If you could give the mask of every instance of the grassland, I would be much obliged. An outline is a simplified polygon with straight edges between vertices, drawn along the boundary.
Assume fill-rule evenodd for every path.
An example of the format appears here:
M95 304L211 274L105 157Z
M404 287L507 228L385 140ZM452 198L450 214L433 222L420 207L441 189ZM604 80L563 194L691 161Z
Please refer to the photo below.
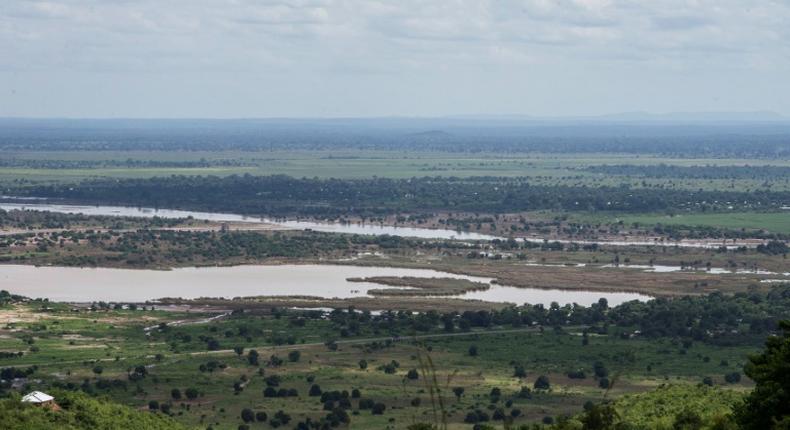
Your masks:
M325 416L319 397L308 396L311 385L318 384L323 391L360 389L362 398L387 404L382 416L357 407L358 399L352 399L351 428L404 428L412 422L433 420L422 363L430 357L443 397L451 429L467 429L471 425L463 423L466 413L473 409L519 411L516 423L540 421L543 417L578 413L586 401L645 391L664 383L697 384L703 375L711 377L716 384L740 391L749 388L748 380L736 385L724 383L723 374L739 371L753 347L721 347L698 343L684 346L672 339L623 338L614 333L591 335L587 344L582 346L581 328L557 331L534 328L514 329L498 326L466 333L429 332L414 338L403 332L400 341L392 342L389 334L371 332L364 323L359 332L336 342L336 347L326 347L325 341L337 338L337 328L327 319L306 319L302 325L293 324L293 318L247 313L205 322L206 314L144 310L118 310L88 311L51 303L43 311L40 304L6 306L2 311L6 334L0 341L1 351L25 351L22 357L0 359L0 366L38 366L28 385L39 389L72 384L144 410L151 401L171 405L172 416L189 427L237 429L243 408L267 412L270 417L278 410L288 411L294 421ZM297 389L298 397L263 397L268 377L279 376L277 388ZM592 369L597 361L605 364L613 386L610 390L602 389ZM200 393L195 399L172 399L171 391L176 388L183 392L192 387ZM540 374L548 377L551 385L549 390L535 390L532 386ZM217 338L220 345L216 351L205 351L204 337ZM251 365L246 353L253 348L261 355L261 366ZM146 377L129 380L135 366L146 365ZM98 380L122 380L116 388L99 388ZM273 354L285 360L280 365L265 364ZM584 379L567 377L570 371L584 371ZM464 387L463 395L454 397L452 387ZM529 396L517 396L524 386L530 388ZM417 379L406 377L411 369L418 369ZM522 366L526 373L517 377L513 369ZM398 362L391 373L381 366ZM242 356L228 348L243 346ZM490 395L494 388L501 390L501 396ZM288 353L300 351L295 361ZM478 352L470 356L472 346ZM199 370L206 365L212 370Z
M764 230L786 234L790 233L790 210L780 212L763 213L747 212L722 213L700 214L680 214L671 216L667 215L634 215L618 216L616 219L628 224L637 223L648 225L660 224L667 225L706 226L731 229Z
M235 174L269 175L280 174L296 177L340 178L349 179L377 177L404 178L427 176L471 177L476 176L529 177L537 184L555 184L601 186L663 187L668 186L685 189L746 190L762 189L783 190L790 189L788 178L780 178L770 181L751 179L730 180L718 179L640 178L592 173L582 169L591 166L624 164L628 165L731 166L759 165L790 166L790 161L777 159L678 158L624 154L552 154L526 153L519 154L481 153L468 154L458 153L408 152L339 149L335 150L292 151L10 151L3 157L20 160L82 161L95 162L106 161L207 162L208 167L102 167L73 169L0 167L0 182L18 179L41 181L70 181L98 177L139 178L177 174L225 176ZM231 161L234 166L209 166L212 162Z

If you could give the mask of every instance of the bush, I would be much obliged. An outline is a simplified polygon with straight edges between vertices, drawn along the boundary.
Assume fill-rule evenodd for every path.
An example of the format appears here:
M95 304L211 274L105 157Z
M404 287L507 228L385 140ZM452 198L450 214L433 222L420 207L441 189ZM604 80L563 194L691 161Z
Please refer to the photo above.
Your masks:
M601 378L607 377L609 373L608 369L604 366L602 362L599 361L594 363L594 373L596 377Z
M548 390L550 387L550 383L548 377L544 375L540 375L537 379L533 385L535 389L540 390Z
M571 371L567 373L567 377L571 379L585 379L586 377L586 373L582 370L577 370L575 371Z
M255 419L255 414L252 410L248 408L243 408L240 415L242 420L246 423L253 422Z
M359 409L361 410L372 409L375 403L372 399L360 399L359 402Z
M741 427L745 430L752 430L774 428L790 428L790 377L788 377L788 363L790 363L790 321L783 321L778 324L783 334L768 338L763 352L759 355L751 356L743 371L755 382L755 388L749 395L743 405L736 410L736 418Z
M732 384L734 384L740 382L741 378L741 376L740 372L735 371L727 374L724 377L726 382Z
M192 400L196 399L199 395L199 391L195 388L191 387L185 390L185 394L187 398L187 399Z

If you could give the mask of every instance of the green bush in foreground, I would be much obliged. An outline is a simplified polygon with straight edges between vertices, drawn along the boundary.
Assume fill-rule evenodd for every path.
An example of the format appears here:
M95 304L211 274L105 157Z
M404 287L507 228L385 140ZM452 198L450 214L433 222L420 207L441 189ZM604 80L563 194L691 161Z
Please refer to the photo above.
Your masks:
M180 430L186 428L165 415L138 411L132 408L105 400L93 398L81 393L59 391L51 392L60 407L61 411L55 411L21 402L21 397L17 394L0 401L0 422L4 430L50 430L54 429L63 430L114 430L118 429L131 430Z
M784 335L769 338L766 342L765 351L761 354L750 357L749 362L743 371L756 383L756 387L747 398L743 406L737 409L738 422L744 430L790 429L790 321L781 321L780 326Z
M743 395L735 391L701 385L666 385L649 392L625 396L613 402L591 406L580 416L567 420L562 420L551 428L555 430L630 430L634 429L667 430L737 430L732 412L734 407L743 401Z

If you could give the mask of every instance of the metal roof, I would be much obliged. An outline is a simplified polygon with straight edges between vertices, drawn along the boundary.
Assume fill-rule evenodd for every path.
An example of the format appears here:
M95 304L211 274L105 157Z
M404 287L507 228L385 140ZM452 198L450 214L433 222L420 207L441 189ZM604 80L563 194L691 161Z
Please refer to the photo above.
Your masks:
M33 391L22 398L22 402L41 403L54 400L54 397L42 392L37 391Z

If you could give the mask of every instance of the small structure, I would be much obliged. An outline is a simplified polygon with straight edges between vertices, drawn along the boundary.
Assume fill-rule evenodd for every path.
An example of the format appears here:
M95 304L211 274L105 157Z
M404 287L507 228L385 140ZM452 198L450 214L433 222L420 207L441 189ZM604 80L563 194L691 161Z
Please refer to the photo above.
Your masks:
M31 403L37 406L46 407L55 410L59 409L59 407L54 401L54 397L42 392L38 391L34 391L29 393L22 398L22 402Z

